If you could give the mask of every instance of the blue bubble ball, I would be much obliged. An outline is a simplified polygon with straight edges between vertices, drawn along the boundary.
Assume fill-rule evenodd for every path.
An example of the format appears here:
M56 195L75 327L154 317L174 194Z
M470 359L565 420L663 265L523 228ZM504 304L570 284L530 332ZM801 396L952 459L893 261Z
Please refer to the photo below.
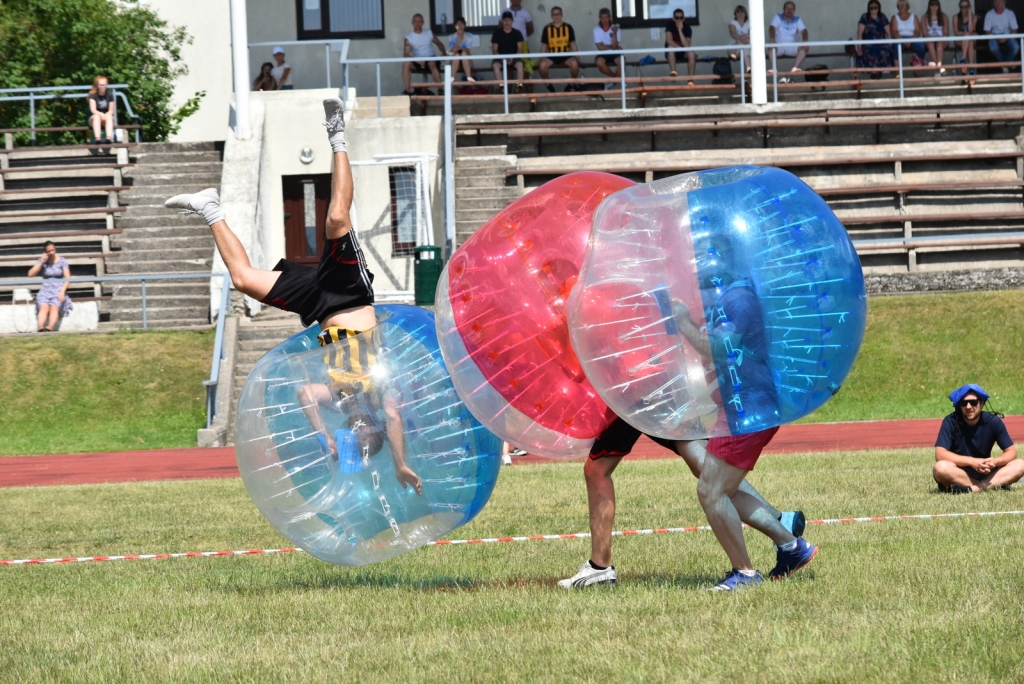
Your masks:
M473 418L456 393L439 351L433 314L418 307L398 305L378 305L376 328L320 348L317 324L276 346L254 366L242 391L236 411L235 442L239 470L250 497L268 521L298 547L323 560L342 565L358 566L385 560L436 540L472 519L489 500L499 473L501 442ZM422 480L422 496L397 477L404 453L404 464ZM313 428L315 410L323 429Z

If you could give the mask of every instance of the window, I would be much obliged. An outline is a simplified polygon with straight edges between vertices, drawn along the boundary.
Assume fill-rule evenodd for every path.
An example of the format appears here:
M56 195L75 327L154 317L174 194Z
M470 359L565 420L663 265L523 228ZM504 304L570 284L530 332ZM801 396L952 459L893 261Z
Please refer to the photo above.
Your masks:
M391 199L392 256L408 256L413 254L420 226L421 208L419 198L417 173L415 166L391 166L389 170L390 195Z
M465 17L467 24L467 32L484 32L489 36L497 28L501 15L509 5L508 0L431 0L431 27L434 32L440 35L447 35L454 32L454 22L456 17L461 16Z
M383 0L297 0L298 39L348 38L359 37L384 38L383 7Z
M613 12L615 21L624 27L662 26L672 19L673 12L677 9L682 9L686 16L686 24L693 26L699 25L698 0L615 0Z

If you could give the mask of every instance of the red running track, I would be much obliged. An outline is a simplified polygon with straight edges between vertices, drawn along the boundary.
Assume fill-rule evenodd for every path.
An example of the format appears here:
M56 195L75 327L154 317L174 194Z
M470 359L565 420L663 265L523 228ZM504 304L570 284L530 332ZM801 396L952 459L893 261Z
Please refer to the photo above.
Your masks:
M233 447L195 448L16 457L0 457L0 487L88 484L160 480L183 480L239 477ZM764 453L781 453L845 451L933 446L941 421L937 419L804 424L783 426ZM671 453L643 436L628 459L653 459L670 457ZM1011 436L1021 437L1024 433L1024 416L1008 416L1005 420ZM547 459L531 455L513 458L515 464L550 463Z

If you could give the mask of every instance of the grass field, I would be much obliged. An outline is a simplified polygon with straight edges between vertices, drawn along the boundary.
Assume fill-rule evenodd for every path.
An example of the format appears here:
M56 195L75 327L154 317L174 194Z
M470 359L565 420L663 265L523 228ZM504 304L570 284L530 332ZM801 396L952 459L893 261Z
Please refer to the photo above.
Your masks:
M0 456L196 446L196 430L205 424L205 388L201 383L209 377L214 337L213 333L151 331L94 335L66 335L0 340L0 375L4 380L5 399L0 406Z
M366 568L341 568L301 555L0 567L0 679L83 681L136 680L466 682L503 681L939 681L1024 681L1024 517L1000 517L811 526L805 536L823 548L816 561L793 578L732 596L704 592L728 567L711 532L617 538L614 549L621 585L571 593L553 586L589 556L587 540L427 548ZM40 488L0 489L0 558L279 547L288 544L260 517L238 480ZM954 497L934 493L928 450L765 457L751 479L779 507L802 507L810 518L1024 509L1024 490ZM585 531L586 510L580 463L505 468L489 507L452 538ZM679 461L624 462L617 475L620 529L704 524L691 477ZM766 571L775 559L768 542L753 531L747 534L756 566Z

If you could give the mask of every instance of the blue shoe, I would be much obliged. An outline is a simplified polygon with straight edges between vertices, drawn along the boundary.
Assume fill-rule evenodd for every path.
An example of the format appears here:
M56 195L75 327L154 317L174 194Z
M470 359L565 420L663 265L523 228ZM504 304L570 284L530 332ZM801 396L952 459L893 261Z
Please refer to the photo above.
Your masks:
M806 525L806 520L802 511L785 511L781 513L780 522L794 537L801 537Z
M769 577L772 581L786 578L805 566L814 558L818 551L818 547L810 544L802 538L798 538L796 548L791 551L784 551L777 548L777 565L769 572Z
M733 568L730 572L724 579L708 590L717 591L729 592L759 585L764 581L759 572L755 571L754 576L747 576L743 574L737 569Z

